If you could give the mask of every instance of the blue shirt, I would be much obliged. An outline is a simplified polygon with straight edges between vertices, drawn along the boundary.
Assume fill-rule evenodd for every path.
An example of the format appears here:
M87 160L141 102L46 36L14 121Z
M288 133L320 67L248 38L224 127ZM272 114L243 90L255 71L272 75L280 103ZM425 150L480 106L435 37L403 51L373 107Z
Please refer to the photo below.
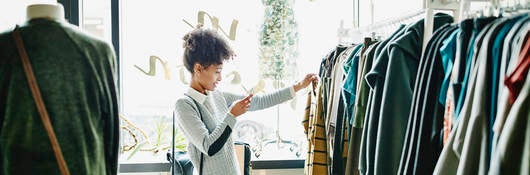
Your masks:
M457 36L461 31L460 29L456 29L448 38L443 41L443 45L440 49L440 53L441 55L443 68L445 73L444 78L441 89L440 90L439 102L443 105L445 106L446 96L447 91L450 80L449 80L453 67L453 62L455 57Z
M354 117L352 117L353 112L353 107L355 100L356 96L357 76L358 63L359 61L360 51L363 45L361 44L360 44L356 46L352 52L352 57L344 64L343 68L346 75L343 86L345 97L349 97L350 98L345 98L345 100L347 107L346 106L348 116L350 116L350 126L353 122Z

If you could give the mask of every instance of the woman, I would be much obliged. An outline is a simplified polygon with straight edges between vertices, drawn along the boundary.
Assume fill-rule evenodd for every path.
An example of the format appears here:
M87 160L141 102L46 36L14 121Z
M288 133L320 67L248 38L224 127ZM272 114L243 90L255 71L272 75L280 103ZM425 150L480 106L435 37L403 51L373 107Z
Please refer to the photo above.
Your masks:
M236 122L235 118L243 114L248 111L258 110L274 106L293 98L295 96L295 92L306 87L313 81L318 81L317 75L313 74L306 75L304 79L294 85L266 95L253 97L253 94L246 96L217 91L215 89L217 85L221 80L221 71L223 67L223 62L233 57L234 53L223 38L214 31L203 29L199 27L184 36L184 52L183 61L186 68L192 75L190 87L183 97L177 100L175 110L177 117L178 126L188 141L188 152L196 173L200 171L202 164L202 174L222 174L231 175L240 174L233 147L233 142L230 136Z

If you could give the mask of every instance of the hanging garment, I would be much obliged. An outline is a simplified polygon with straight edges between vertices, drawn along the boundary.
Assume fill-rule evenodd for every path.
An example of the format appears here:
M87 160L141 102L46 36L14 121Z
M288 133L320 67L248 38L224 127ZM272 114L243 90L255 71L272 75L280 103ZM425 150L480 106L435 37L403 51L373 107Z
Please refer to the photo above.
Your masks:
M499 77L505 77L514 71L517 60L518 59L512 58L513 54L512 53L518 49L512 48L512 44L516 35L523 30L526 22L527 24L530 20L530 16L525 15L521 19L517 20L513 26L506 35L503 41L503 47L501 57L501 62L499 70ZM508 103L509 93L508 87L504 86L504 78L499 78L499 92L497 106L497 110L496 119L493 127L494 133L494 140L502 133L502 129L508 113L511 109L511 104Z
M308 154L305 163L304 170L304 174L309 175L317 175L328 174L328 156L326 138L325 125L324 127L325 120L325 116L323 112L322 95L322 86L313 86L311 91L308 93L308 97L303 124L305 132L307 136L308 142Z
M355 128L363 128L365 115L367 108L368 104L369 90L370 90L368 85L364 78L365 76L371 69L374 58L376 48L379 46L380 42L378 41L368 47L363 55L364 58L362 64L359 65L362 71L359 76L360 77L358 86L356 94L356 98L354 104L354 108L353 121L352 126Z
M342 142L341 153L342 158L340 164L342 169L339 171L335 171L339 174L345 174L348 168L347 163L349 159L348 153L350 144L359 144L359 142L351 143L350 138L352 130L352 126L354 119L353 113L354 113L355 100L357 97L357 90L359 79L357 72L359 72L362 56L371 42L365 39L365 42L357 46L359 48L356 48L349 59L349 66L346 66L348 63L345 63L343 67L346 75L346 79L341 86L342 88L343 104L342 104L346 111L343 115L342 132ZM350 82L347 82L348 78L351 78ZM351 89L347 92L346 88Z
M492 157L489 174L491 175L504 174L530 174L530 120L528 116L530 116L530 97L530 77L527 72L521 92L515 100L506 120L502 134L500 134L496 150L492 155ZM528 51L525 52L521 52L521 56L526 55L525 59L528 60ZM521 51L528 48L528 39L527 44Z
M458 123L453 131L450 135L449 142L443 150L435 170L435 174L463 174L476 173L483 174L488 172L490 151L493 146L489 144L492 142L491 131L491 122L499 122L499 117L495 118L490 117L495 115L488 113L492 111L490 104L495 103L494 98L489 95L493 91L490 85L494 84L495 70L497 58L492 57L494 54L495 41L499 34L502 34L503 25L509 24L509 20L504 19L500 19L493 24L487 25L476 41L476 46L472 63L476 65L470 65L471 69L470 83L467 88L470 92L467 97ZM500 65L500 72L502 77L504 64L507 60L503 58ZM505 37L506 43L510 43L512 37ZM509 31L508 36L514 35ZM518 29L516 24L513 29ZM503 96L499 95L501 101ZM497 113L501 112L505 110L500 110ZM471 77L474 77L472 82Z
M368 83L368 79L367 78L368 74L375 65L374 64L379 60L387 59L388 55L386 48L387 43L396 38L400 37L405 30L406 29L405 25L401 25L389 38L381 42L380 43L375 50L372 67L369 68L367 74L364 78L370 88L368 97L368 101L365 116L365 122L363 126L363 134L361 140L361 149L359 166L359 170L361 174L374 174L374 169L375 149L377 134L377 127L374 127L377 122L378 122L377 118L372 118L371 115L378 115L379 111L377 110L380 105L380 100L375 100L376 92L380 93L383 91L375 91L375 82L372 84Z
M367 52L364 65L363 66L363 71L361 75L361 85L358 90L355 105L354 123L352 128L362 128L360 129L352 129L352 132L358 131L359 132L350 134L350 139L352 142L356 142L357 138L351 138L352 137L359 137L357 151L353 150L351 154L349 150L349 155L354 154L357 158L359 160L351 160L355 162L348 162L348 167L354 169L350 171L358 171L361 175L361 166L365 167L365 161L360 160L366 160L366 155L364 151L360 151L364 149L362 139L364 130L365 122L365 114L367 111L369 105L368 104L370 100L369 97L369 88L364 78L365 76L371 68L374 58L375 51L381 42L377 42L372 45L368 48L366 52ZM356 145L350 144L349 149L354 149ZM354 159L355 157L348 157ZM358 154L354 153L358 151ZM354 148L351 147L354 146Z
M342 50L346 47L339 47L329 52L322 60L320 65L319 76L322 79L318 85L313 85L311 93L309 94L303 123L308 141L308 154L305 161L304 174L308 175L313 174L328 174L329 170L328 168L331 163L329 156L330 153L327 147L328 140L326 130L326 108L325 108L327 100L325 99L328 94L326 88L331 81L330 77L331 69L334 63L333 61L338 50Z
M38 84L58 141L70 172L74 174L117 174L119 147L119 128L116 59L111 45L82 32L75 26L63 22L59 22L46 19L33 19L19 28ZM32 174L36 172L40 174L60 174L56 161L48 136L42 124L30 91L11 33L0 33L0 174Z
M356 96L357 78L357 74L356 74L358 70L360 59L360 55L363 48L365 48L364 44L360 44L353 48L350 58L348 58L343 64L343 71L345 75L345 78L342 85L342 89L344 96L344 100L346 104L346 111L345 111L351 119L353 121L353 117L351 117L354 111L353 105L354 105L355 100ZM348 121L351 125L352 122Z
M501 86L499 86L500 78L500 73L501 57L500 52L503 48L502 41L510 29L512 28L515 21L520 20L522 16L520 15L515 17L505 18L492 35L492 38L490 42L491 50L490 54L488 54L488 58L491 59L491 69L488 73L488 77L492 79L489 84L490 94L489 110L489 114L487 122L488 138L488 145L490 156L495 149L495 144L497 139L494 132L494 124L496 119L497 109L498 100L500 95L499 91Z
M474 82L470 81L469 86L474 87L474 94L470 94L473 98L468 99L463 103L468 105L471 108L466 108L466 115L461 116L464 122L467 121L467 127L464 134L462 149L458 171L459 174L468 174L473 173L484 174L488 173L491 148L490 132L491 128L489 127L491 107L491 89L490 85L493 77L491 74L493 66L492 62L491 53L494 38L507 20L506 18L500 18L487 25L484 29L478 36L476 42L481 43L480 47L475 48L476 51L473 60L474 63L471 75L475 75Z
M366 79L374 91L375 97L371 100L380 100L379 105L374 102L372 108L380 112L372 112L370 118L378 121L372 127L377 128L375 138L375 145L374 174L393 174L397 173L405 136L405 130L408 120L412 95L418 66L422 51L423 27L423 19L407 27L403 35L389 43L387 52L389 53L387 59L378 59L374 64L370 73L367 74ZM438 29L442 25L453 22L452 17L446 14L439 13L434 16L434 29Z
M443 149L433 174L453 174L466 172L470 170L469 167L473 167L478 173L478 160L461 161L463 156L468 150L463 150L466 144L465 142L468 126L473 107L481 108L471 103L474 99L476 104L481 100L483 101L485 97L474 97L486 90L482 87L476 87L476 81L478 66L475 65L482 62L480 61L476 61L477 54L481 48L483 37L487 32L491 25L486 25L476 37L476 41L472 41L475 45L474 49L475 51L473 57L466 62L468 68L473 71L465 74L470 74L469 79L469 86L465 86L467 94L466 96L466 103L463 104L462 112L458 118L458 124L454 130L450 135L447 145ZM485 21L493 21L489 18L486 18ZM478 25L484 24L483 22L479 22ZM481 141L474 143L477 144L481 143ZM456 149L457 153L452 151ZM485 151L480 149L476 151ZM486 59L478 59L482 61ZM474 91L478 91L477 95ZM472 151L468 153L476 153ZM467 156L469 158L473 157Z
M400 163L399 174L432 174L432 172L442 148L441 138L441 134L443 119L443 106L438 101L440 88L443 81L444 72L442 66L442 60L438 51L442 45L444 40L458 27L446 25L435 31L427 46L425 53L421 60L418 70L411 107L407 130Z
M453 126L457 119L457 116L455 112L456 104L458 100L462 86L461 80L464 74L463 73L465 66L465 62L467 54L467 49L473 28L473 19L466 19L458 24L460 31L457 35L455 52L455 56L453 66L449 71L451 72L446 93L446 96L444 118L445 121L452 121L449 123L447 123L447 127L453 128ZM448 133L444 133L444 146L448 141Z
M337 108L332 107L339 103L334 101L339 99L339 97L335 97L335 81L337 81L335 78L336 72L341 70L335 69L340 62L339 59L341 59L340 54L344 52L349 47L341 45L337 46L332 56L326 60L326 70L322 76L324 80L323 85L323 94L324 92L323 100L325 120L326 131L328 148L328 152L331 153L333 152L333 147L335 131L336 123L336 115L331 115L337 113ZM342 77L337 80L342 82ZM329 160L331 160L332 153L330 156Z
M505 79L504 83L508 88L510 92L509 97L509 103L512 104L514 103L521 91L522 87L524 83L525 76L526 76L530 67L530 59L527 58L530 57L529 51L530 53L530 48L529 50L530 45L528 41L529 39L530 33L527 33L523 42L523 48L521 49L521 53L518 62L517 66L513 72Z
M443 134L443 145L446 143L452 128L453 122L453 116L454 110L452 107L446 108L449 104L454 102L454 98L452 93L447 93L450 86L450 80L453 76L451 75L454 63L455 55L457 48L457 36L462 32L458 27L447 39L443 41L443 45L440 49L440 54L441 54L444 72L444 79L442 83L439 97L439 101L444 107L444 111Z
M455 104L455 116L458 117L454 120L458 120L459 115L465 99L467 91L466 89L469 79L469 74L472 69L472 63L470 63L474 54L476 53L475 49L479 48L481 43L476 44L476 39L478 35L484 28L487 25L497 18L495 17L488 17L484 18L475 18L473 21L474 25L469 42L467 53L464 60L460 64L460 68L464 68L458 70L464 71L456 73L464 76L458 76L463 79L459 79L462 87L457 98L457 102Z
M360 54L361 54L359 61L357 75L358 73L357 86L357 95L355 99L355 103L351 103L355 106L349 106L356 109L353 110L356 115L352 117L353 122L349 134L349 143L345 149L347 152L346 169L345 174L350 174L359 175L358 165L359 161L359 156L360 144L362 133L362 121L364 117L365 107L368 96L366 89L368 88L366 83L362 78L367 71L371 67L373 55L374 51L377 46L376 41L372 42L370 38L363 43L363 47Z
M330 103L328 103L328 111L326 119L328 119L329 130L327 131L328 135L328 148L330 153L331 165L331 174L343 174L344 170L344 166L342 164L342 156L343 128L343 123L345 111L343 99L342 95L342 87L345 76L343 66L345 61L352 60L358 62L352 58L355 54L361 47L361 45L357 45L355 46L349 46L343 51L335 58L336 63L334 64L333 71L331 76L330 95L329 97Z
M492 76L493 80L491 83L492 93L490 120L489 127L492 128L489 132L490 132L490 140L492 140L490 148L491 148L492 152L496 149L496 144L498 137L497 133L495 133L494 125L497 120L498 109L499 102L501 98L501 91L503 87L503 83L500 83L502 78L499 77L504 77L503 71L501 71L502 57L502 53L504 46L504 41L506 36L515 23L521 19L524 15L519 15L514 17L509 18L507 22L503 25L493 42L492 51L491 55L493 64Z
M347 142L349 137L344 137L348 135L344 131L350 129L346 126L348 125L345 119L347 118L346 114L347 113L343 112L337 116L336 129L333 146L331 170L331 174L344 174L345 168L345 164L346 156L344 152L344 143ZM345 106L343 101L341 101L338 105L338 111L345 111L344 105ZM341 100L343 98L341 92L340 96Z

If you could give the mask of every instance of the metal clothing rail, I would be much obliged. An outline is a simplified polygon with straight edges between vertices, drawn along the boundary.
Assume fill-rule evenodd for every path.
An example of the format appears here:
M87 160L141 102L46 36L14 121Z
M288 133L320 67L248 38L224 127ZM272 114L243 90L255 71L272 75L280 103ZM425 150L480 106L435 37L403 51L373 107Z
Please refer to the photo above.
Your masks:
M496 9L500 7L500 1L504 0L423 0L423 9L418 11L413 12L396 18L392 18L377 22L367 26L359 27L355 24L353 29L344 27L342 22L339 28L337 34L340 43L344 37L353 37L353 38L368 34L372 34L372 37L374 37L375 32L390 26L394 26L424 14L424 37L423 44L423 48L425 48L428 41L431 37L433 32L434 12L436 10L447 11L451 11L455 22L458 22L465 18L468 13L474 13L470 11L470 3L475 2L487 2L491 3L491 8ZM527 5L529 0L518 0L520 1L527 1ZM511 0L516 2L517 0Z
M387 19L370 25L368 26L360 27L354 30L357 32L365 33L368 32L375 30L391 25L405 21L406 21L415 17L417 17L425 13L425 10L424 9L404 15L399 17Z
M390 26L396 26L402 23L407 23L405 22L413 20L416 18L422 16L425 12L424 8L399 17L391 18L378 22L374 23L370 25L361 27L345 28L343 23L342 21L337 31L337 35L339 39L339 44L342 43L343 38L349 37L354 39L355 40L357 39L362 40L363 35L369 34L373 35L371 37L375 38L377 33L378 32L382 32L379 30L386 28ZM355 37L360 37L358 38Z
M458 0L460 1L454 0L424 0L423 6L426 11L425 24L424 33L423 48L425 48L428 42L432 35L433 31L433 10L448 10L453 12L453 17L455 22L463 20L468 13L472 13L470 10L470 4L473 2L489 2L492 9L497 10L500 6L500 0Z

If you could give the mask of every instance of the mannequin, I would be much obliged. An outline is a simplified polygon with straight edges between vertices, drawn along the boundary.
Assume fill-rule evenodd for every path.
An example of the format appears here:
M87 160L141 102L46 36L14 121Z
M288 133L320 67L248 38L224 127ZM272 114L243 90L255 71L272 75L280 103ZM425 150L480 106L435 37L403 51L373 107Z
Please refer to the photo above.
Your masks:
M74 25L66 22L64 7L56 1L40 1L26 5L26 22L17 27L29 59L47 111L68 169L71 174L83 174L114 175L118 173L119 139L119 126L116 63L114 50L109 43L93 36ZM0 33L0 174L5 175L32 174L59 174L59 167L49 138L45 130L24 72L12 31Z
M54 20L59 21L63 21L64 19L64 9L62 5L58 3L53 3L51 4L32 4L27 7L26 14L26 19L29 20L36 18L45 18Z

